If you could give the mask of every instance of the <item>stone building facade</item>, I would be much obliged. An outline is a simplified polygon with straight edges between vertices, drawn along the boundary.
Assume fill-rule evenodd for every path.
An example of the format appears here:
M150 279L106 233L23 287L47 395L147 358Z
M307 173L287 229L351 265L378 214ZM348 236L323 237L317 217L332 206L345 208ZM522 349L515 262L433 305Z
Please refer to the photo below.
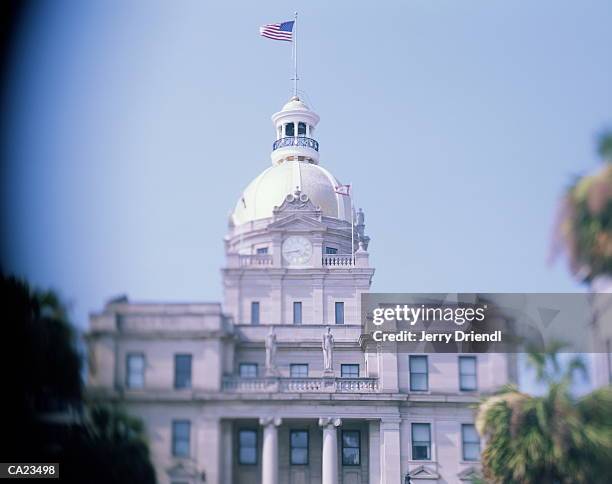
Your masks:
M366 350L360 318L361 294L369 290L373 277L363 211L353 211L349 189L319 164L319 144L313 136L320 118L295 96L272 118L276 132L271 165L245 188L235 207L225 241L226 259L223 271L224 304L140 304L122 300L112 301L91 317L88 339L90 362L88 392L92 400L120 403L144 421L160 483L377 484L470 482L479 471L480 440L473 427L474 407L483 392L490 392L507 382L511 371L504 355L396 354Z

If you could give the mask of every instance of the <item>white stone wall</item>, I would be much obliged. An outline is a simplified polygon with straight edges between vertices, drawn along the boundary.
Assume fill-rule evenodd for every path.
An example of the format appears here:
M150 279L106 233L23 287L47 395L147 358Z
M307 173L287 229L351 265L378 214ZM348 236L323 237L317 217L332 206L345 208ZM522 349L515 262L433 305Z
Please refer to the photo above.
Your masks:
M427 393L452 394L466 393L460 390L459 383L459 360L460 354L440 353L427 355L428 360L429 386ZM509 378L506 355L496 354L469 354L477 358L477 392L492 392L498 389L507 382ZM399 390L406 393L410 392L409 354L399 353L397 357L397 370L399 382Z
M361 325L361 294L368 289L371 274L356 271L349 275L330 274L319 271L303 270L302 274L289 276L283 271L276 273L271 269L256 269L249 271L233 271L225 273L225 302L224 309L237 323L246 324L251 323L251 304L254 300L260 303L260 324L291 324L293 320L293 301L302 301L302 324L335 324L335 302L344 302L344 324ZM308 280L309 284L304 284L304 279Z
M439 475L438 479L427 479L422 482L452 482L457 483L461 482L458 476L462 471L479 465L478 462L464 461L462 457L462 446L461 425L474 423L474 410L466 406L452 405L442 406L420 404L402 412L402 419L400 427L401 451L401 470L404 475L423 465L430 473ZM414 460L412 454L412 435L411 431L413 423L427 423L431 425L431 460ZM417 478L416 482L420 482Z

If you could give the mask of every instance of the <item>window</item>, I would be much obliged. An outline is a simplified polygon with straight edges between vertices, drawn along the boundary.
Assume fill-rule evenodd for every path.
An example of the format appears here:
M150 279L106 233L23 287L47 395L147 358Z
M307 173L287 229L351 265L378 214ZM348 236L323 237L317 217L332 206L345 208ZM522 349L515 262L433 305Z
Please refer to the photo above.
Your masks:
M342 430L342 464L346 466L355 466L360 465L360 432L356 430Z
M307 430L290 430L290 465L308 465L309 461L309 435Z
M192 355L188 354L176 354L175 357L175 376L174 385L176 389L191 388L192 359Z
M308 364L290 364L290 376L295 378L304 377L308 377L308 375L309 369Z
M474 391L477 389L476 358L475 356L459 356L459 369L460 391Z
M341 364L341 377L344 378L359 378L359 365L357 364Z
M132 353L127 355L126 360L126 384L128 388L144 388L144 377L145 361L144 354L138 353Z
M428 391L428 363L427 356L420 355L418 356L410 356L409 359L410 381L410 391Z
M285 135L286 137L290 137L294 136L294 125L293 123L289 123L285 125Z
M293 302L293 324L302 324L302 302Z
M480 438L473 424L463 424L461 425L463 461L477 461L480 457Z
M257 430L240 430L238 439L239 447L239 463L243 465L257 465Z
M251 324L254 325L259 325L260 323L260 304L258 301L255 301L251 302Z
M176 420L172 422L172 455L178 457L188 457L190 452L190 422L186 420Z
M412 423L412 460L431 460L431 432L429 423Z
M336 254L338 253L338 249L333 247L326 247L325 249L325 253L328 254Z
M344 302L335 302L335 324L344 324Z
M298 125L298 136L306 136L306 124L302 122L299 122Z
M268 247L261 247L256 249L256 254L267 254L268 252Z
M256 378L257 376L257 364L255 363L240 363L239 368L239 374L241 378Z

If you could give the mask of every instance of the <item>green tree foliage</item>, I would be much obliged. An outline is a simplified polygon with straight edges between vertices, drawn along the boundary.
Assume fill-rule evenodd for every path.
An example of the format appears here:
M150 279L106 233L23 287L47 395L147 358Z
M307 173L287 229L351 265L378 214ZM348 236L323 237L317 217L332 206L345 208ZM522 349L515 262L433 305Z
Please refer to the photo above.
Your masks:
M81 359L76 349L76 334L69 321L66 307L54 292L33 290L23 281L0 275L0 294L2 305L2 335L0 352L3 389L3 410L0 414L0 460L4 462L59 462L61 482L101 484L114 483L155 483L155 477L141 421L112 406L86 408L83 402L83 387L81 377Z
M608 162L608 163L612 163L612 131L605 131L600 134L598 141L598 152L602 159Z
M121 409L109 405L107 406L95 406L88 409L83 431L78 433L66 448L66 461L77 465L64 465L63 474L70 482L78 482L87 474L87 482L94 484L103 484L107 483L122 484L147 483L154 484L157 480L150 460L149 451L141 420L130 416Z
M598 151L605 165L594 174L577 178L567 191L562 202L559 220L557 226L557 235L556 240L561 243L568 255L571 269L579 278L588 282L597 276L612 274L612 132L606 132L599 136Z
M11 405L12 419L16 416L30 418L41 411L56 410L58 406L73 402L77 402L81 399L82 385L80 376L81 362L75 348L76 336L67 318L67 310L53 292L31 290L27 284L14 278L0 277L2 304L4 312L2 320L2 345L4 384L11 390L6 403Z
M516 387L508 386L501 392L484 400L479 407L476 423L478 430L488 441L482 455L484 475L486 482L497 484L515 483L528 484L556 483L561 484L588 484L609 483L612 464L612 387L601 388L581 398L572 397L570 387L575 373L585 371L582 361L576 357L563 367L559 364L558 353L561 345L556 345L543 353L530 352L528 361L535 368L538 380L548 386L545 396L533 396L520 392Z

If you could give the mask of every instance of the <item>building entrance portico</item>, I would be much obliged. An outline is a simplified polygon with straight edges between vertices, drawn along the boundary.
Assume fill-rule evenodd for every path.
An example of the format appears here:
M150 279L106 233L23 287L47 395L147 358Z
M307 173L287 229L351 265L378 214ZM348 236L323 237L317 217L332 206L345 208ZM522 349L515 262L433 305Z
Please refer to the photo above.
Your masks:
M370 482L370 424L367 420L345 419L334 417L312 418L304 419L275 416L258 419L235 419L228 422L231 429L231 444L226 450L227 457L232 459L232 482L239 484L245 483L278 484L282 483L295 484L364 484Z

